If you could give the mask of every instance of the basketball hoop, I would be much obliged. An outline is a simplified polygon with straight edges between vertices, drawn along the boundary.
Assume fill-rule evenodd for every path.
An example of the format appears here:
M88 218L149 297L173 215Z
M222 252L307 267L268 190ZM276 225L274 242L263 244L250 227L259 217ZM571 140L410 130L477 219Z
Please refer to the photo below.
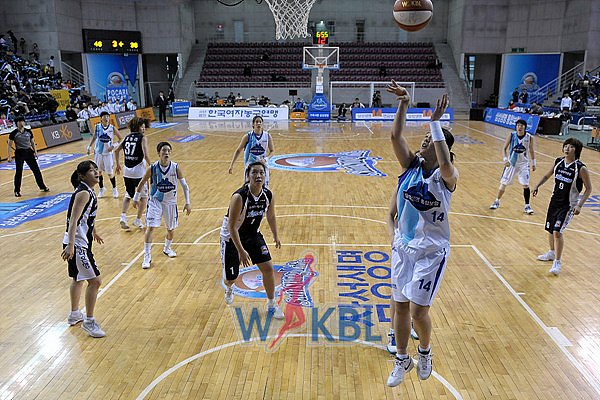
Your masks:
M276 40L297 38L310 36L307 30L309 13L316 0L265 0L269 6L273 14L276 25Z
M326 64L322 63L318 63L317 66L317 67L319 70L323 70L325 68Z

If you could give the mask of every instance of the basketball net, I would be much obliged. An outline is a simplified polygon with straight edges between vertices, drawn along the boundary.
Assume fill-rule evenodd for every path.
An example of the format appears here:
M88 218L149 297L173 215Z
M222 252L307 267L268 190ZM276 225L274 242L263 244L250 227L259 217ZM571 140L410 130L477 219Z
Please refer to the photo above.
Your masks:
M316 0L265 0L269 6L273 14L276 25L276 40L297 38L310 36L307 30L309 13Z

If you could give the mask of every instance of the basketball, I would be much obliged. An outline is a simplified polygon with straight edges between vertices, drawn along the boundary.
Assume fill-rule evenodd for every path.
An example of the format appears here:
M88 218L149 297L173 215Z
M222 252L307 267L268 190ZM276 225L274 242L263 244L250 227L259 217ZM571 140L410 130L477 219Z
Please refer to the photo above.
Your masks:
M394 5L394 9L393 13L396 24L402 29L406 31L412 32L420 30L427 26L431 20L433 13L433 3L429 0L397 0Z

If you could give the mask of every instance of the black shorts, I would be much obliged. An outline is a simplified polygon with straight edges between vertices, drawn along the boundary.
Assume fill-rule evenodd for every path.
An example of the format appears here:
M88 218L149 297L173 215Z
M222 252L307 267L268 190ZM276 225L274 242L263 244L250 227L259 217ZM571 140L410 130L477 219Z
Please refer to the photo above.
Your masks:
M127 194L129 198L133 199L134 196L136 191L137 187L142 179L143 178L133 178L123 177Z
M75 246L75 253L72 258L68 262L68 275L76 281L92 279L100 275L99 270L95 262L94 257L90 249L83 247ZM63 249L65 249L67 245L63 243Z
M231 239L227 240L221 239L221 257L224 270L225 279L231 281L236 279L239 274L240 263L238 251ZM262 234L258 233L257 235L245 238L241 238L241 242L243 247L249 255L254 264L258 264L270 261L272 259L268 248Z
M573 217L573 213L572 208L568 207L558 207L551 205L548 208L545 226L545 230L550 233L557 232L563 233L567 227Z

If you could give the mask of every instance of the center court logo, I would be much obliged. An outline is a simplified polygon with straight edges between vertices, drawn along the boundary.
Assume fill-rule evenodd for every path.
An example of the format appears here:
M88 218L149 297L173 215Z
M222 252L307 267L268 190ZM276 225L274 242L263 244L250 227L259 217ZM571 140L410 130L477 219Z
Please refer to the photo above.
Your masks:
M315 305L308 289L319 275L313 268L316 264L315 257L312 253L308 253L301 258L276 267L276 273L281 275L281 284L277 289L280 306L284 310L285 318L283 322L275 321L271 314L266 313L263 306L249 304L233 307L233 318L236 329L241 340L248 343L253 342L265 346L268 351L275 351L289 334L302 331L312 345L354 342L359 339L375 342L381 342L382 337L372 333L372 324L365 324L366 328L358 323L360 315L356 308L351 306L342 306L337 304L329 306ZM238 293L257 298L256 289L262 286L262 279L258 279L259 274L250 274L247 270L244 275L240 274L242 285L248 287L247 292L240 292L238 288Z
M370 150L356 150L354 151L331 153L311 153L289 154L274 156L269 159L268 164L269 168L289 171L312 172L327 172L344 171L349 174L363 176L375 176L384 177L388 175L378 170L375 166L380 157L370 157Z

